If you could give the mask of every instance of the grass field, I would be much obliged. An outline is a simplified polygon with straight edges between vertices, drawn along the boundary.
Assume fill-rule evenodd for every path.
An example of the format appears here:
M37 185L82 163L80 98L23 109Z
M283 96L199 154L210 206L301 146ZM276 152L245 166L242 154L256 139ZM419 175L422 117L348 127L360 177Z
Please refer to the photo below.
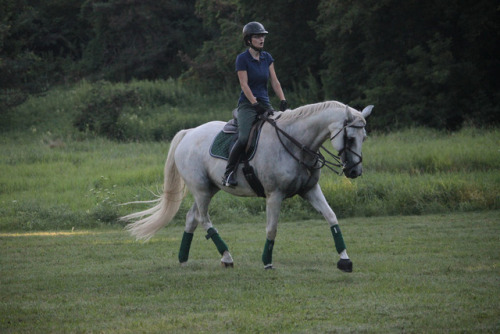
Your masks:
M147 333L203 332L214 333L311 333L346 332L358 333L417 332L455 332L472 333L500 331L500 239L499 210L486 212L417 216L344 219L342 223L349 253L354 263L354 273L347 274L334 269L337 258L326 222L319 220L281 223L274 254L276 271L264 271L260 259L265 236L263 224L219 223L219 231L228 244L235 259L235 269L222 269L219 265L219 255L211 242L205 240L202 232L196 233L188 267L180 267L177 262L177 253L183 228L180 223L165 228L147 244L134 242L121 228L102 228L70 232L28 232L0 234L0 333L60 333L64 332Z
M350 255L354 263L354 274L343 273L334 268L337 258L327 223L304 201L297 196L283 203L274 257L275 271L263 271L260 258L265 239L265 200L254 198L238 198L219 193L209 207L212 220L229 246L237 264L233 271L219 268L219 254L200 230L195 236L189 265L181 269L176 259L186 213L193 200L188 194L173 222L146 244L136 243L123 230L116 218L145 207L117 205L134 200L151 200L161 190L163 166L169 146L168 140L177 130L214 119L227 119L234 102L230 91L206 98L174 81L121 84L83 82L72 87L62 87L27 100L24 104L0 113L0 333L39 333L96 332L112 333L221 332L271 333L386 332L500 332L500 149L500 130L468 127L454 133L420 128L383 133L371 132L363 147L364 176L351 181L325 170L319 182L326 197L339 218ZM76 130L75 119L92 120L111 127L115 138L105 132ZM105 116L108 110L120 110L119 117L109 124Z

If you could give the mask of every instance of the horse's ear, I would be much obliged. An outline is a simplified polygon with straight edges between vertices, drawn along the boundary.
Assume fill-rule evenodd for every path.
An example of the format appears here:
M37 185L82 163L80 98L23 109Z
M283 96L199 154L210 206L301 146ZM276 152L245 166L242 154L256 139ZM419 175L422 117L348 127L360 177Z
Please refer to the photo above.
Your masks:
M365 107L361 113L362 113L362 115L365 119L369 116L370 116L371 113L373 108L374 108L374 105L370 105L366 107Z
M354 121L354 116L349 108L346 108L347 114L347 122L350 123Z

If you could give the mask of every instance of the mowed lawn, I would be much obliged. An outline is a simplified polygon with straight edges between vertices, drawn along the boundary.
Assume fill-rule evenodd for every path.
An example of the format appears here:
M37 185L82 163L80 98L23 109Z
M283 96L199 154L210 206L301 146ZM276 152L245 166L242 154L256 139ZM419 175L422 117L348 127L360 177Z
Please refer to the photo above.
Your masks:
M500 211L482 212L423 216L359 218L341 220L349 254L354 262L354 272L350 274L338 271L334 266L338 258L326 221L318 220L291 222L281 221L274 253L275 271L265 271L260 260L265 238L265 224L235 223L218 223L216 227L229 246L235 260L235 269L224 269L219 266L219 255L211 241L205 240L203 231L196 232L188 267L180 267L176 259L183 228L180 224L166 227L147 244L136 242L120 228L102 228L88 231L0 233L0 333L60 333L64 332L147 333L240 333L413 332L500 332Z

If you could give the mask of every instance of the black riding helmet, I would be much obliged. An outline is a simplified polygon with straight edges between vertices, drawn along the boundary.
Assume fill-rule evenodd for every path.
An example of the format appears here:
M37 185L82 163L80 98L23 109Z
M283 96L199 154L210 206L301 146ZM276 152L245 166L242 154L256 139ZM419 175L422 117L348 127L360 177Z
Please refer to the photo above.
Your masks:
M254 47L251 43L252 34L253 35L268 34L268 30L267 32L264 27L261 23L257 22L251 22L246 24L243 28L243 38L245 45L246 45L251 47L257 51L261 51L261 50Z

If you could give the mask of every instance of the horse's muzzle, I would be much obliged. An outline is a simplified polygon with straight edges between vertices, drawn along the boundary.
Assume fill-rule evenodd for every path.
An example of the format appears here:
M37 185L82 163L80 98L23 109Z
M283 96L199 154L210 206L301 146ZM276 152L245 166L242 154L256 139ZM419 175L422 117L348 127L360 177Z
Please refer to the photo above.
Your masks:
M344 169L344 173L346 177L354 179L355 178L362 175L362 168L360 164L358 164L356 165L351 167L347 167Z

